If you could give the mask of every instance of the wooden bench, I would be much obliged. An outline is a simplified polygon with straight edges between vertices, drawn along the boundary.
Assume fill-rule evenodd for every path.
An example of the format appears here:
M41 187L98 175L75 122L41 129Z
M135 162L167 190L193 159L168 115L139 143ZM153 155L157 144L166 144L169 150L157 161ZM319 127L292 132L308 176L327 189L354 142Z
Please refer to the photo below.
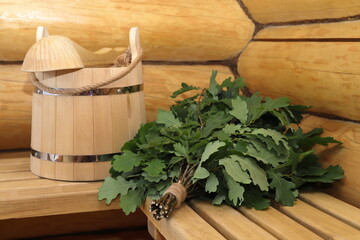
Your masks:
M146 226L146 219L143 214L139 211L127 217L119 210L118 201L108 206L97 200L97 189L101 186L101 182L67 182L57 181L40 178L32 174L29 169L29 162L30 154L27 150L23 152L0 152L0 239L4 239L23 238L91 231L115 229Z
M359 139L360 135L360 127L355 123L331 120L308 115L302 125L305 130L315 127L324 127L325 135L335 137L345 143L342 148L334 147L318 147L317 149L324 160L324 165L340 164L345 171L345 178L330 188L325 189L326 193L318 191L301 193L294 207L286 207L274 204L268 210L260 211L243 207L236 209L226 206L217 207L208 202L193 200L186 203L178 209L174 211L172 216L168 219L159 221L153 220L148 208L149 203L145 203L143 210L148 217L148 230L154 239L256 239L289 239L293 240L324 239L351 239L355 240L360 239L360 188L359 167L360 161L358 153L360 149Z

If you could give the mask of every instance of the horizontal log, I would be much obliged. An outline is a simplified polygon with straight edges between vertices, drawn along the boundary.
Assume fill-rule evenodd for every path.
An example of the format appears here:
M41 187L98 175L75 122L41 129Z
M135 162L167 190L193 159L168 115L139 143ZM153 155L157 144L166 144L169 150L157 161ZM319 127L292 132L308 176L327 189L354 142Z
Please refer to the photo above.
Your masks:
M336 145L330 145L326 147L322 146L317 146L316 149L321 157L324 166L335 165L340 165L344 170L345 174L345 178L331 187L327 191L331 194L357 207L360 207L360 183L359 172L360 160L359 156L360 152L360 124L342 121L331 120L312 116L308 116L301 124L302 128L306 131L319 127L324 129L323 136L331 136L338 140L343 142L342 146Z
M2 13L0 35L0 61L17 61L23 59L26 52L35 40L35 30L38 25L45 25L49 30L50 34L67 36L87 49L94 51L104 47L122 47L128 45L128 37L129 27L139 26L141 43L144 50L145 59L152 60L182 61L189 60L221 60L237 55L251 38L254 30L254 25L247 17L235 0L227 1L205 0L178 0L167 2L161 0L141 1L116 1L106 0L98 2L81 0L77 1L65 1L57 0L49 2L44 1L14 0L2 4Z
M31 114L32 93L33 89L31 82L28 81L26 73L20 71L20 65L0 65L0 149L28 148L30 144ZM158 108L167 109L176 101L170 98L171 93L180 88L180 84L184 82L202 87L207 87L212 69L219 71L218 80L221 81L226 78L233 75L229 68L225 66L215 65L195 65L191 66L181 65L143 65L143 72L145 99L147 120L151 121L155 120ZM190 94L182 94L184 98Z
M251 0L242 0L255 20L261 23L268 23L283 22L307 20L318 19L323 19L344 18L360 14L360 3L356 0L350 0L346 1L338 0L319 0L315 1L311 0L292 0L291 2L286 0L259 0L255 1Z
M359 39L360 21L348 21L346 22L326 23L316 24L292 25L285 26L271 27L265 28L259 31L253 38L263 40L282 39L294 39L298 40L315 39Z
M360 48L358 42L251 42L239 58L238 65L238 70L241 76L245 78L247 84L251 91L260 91L263 95L272 97L289 96L293 103L309 105L314 105L312 111L335 115L355 120L360 120L360 96L359 92L360 86L360 70L357 66L359 60Z

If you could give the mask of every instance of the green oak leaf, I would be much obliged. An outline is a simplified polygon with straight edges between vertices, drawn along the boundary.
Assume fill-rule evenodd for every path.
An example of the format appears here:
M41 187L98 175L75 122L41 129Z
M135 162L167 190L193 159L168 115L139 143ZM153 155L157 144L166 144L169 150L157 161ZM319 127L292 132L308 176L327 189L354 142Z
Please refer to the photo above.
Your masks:
M232 116L228 115L223 112L217 112L216 114L210 115L212 116L208 119L207 120L205 127L200 131L203 138L207 137L216 129L218 129L223 128L226 123L232 119Z
M225 168L226 173L230 176L237 182L247 184L251 183L251 181L250 177L247 172L246 172L240 167L239 162L232 158L225 158L220 160L219 161L219 165L223 165Z
M240 120L241 123L245 125L247 123L248 115L249 111L248 110L246 101L239 97L236 98L231 100L233 109L229 113L239 120Z
M330 143L336 143L340 144L341 142L336 140L332 137L325 137L317 136L313 136L308 138L307 138L302 141L299 142L299 143L302 147L303 148L309 148L315 145L315 144L319 144L325 146L326 146Z
M202 154L200 162L201 163L205 162L212 154L218 151L218 149L226 145L224 144L226 143L216 140L218 141L211 142L207 144L203 153Z
M268 150L265 144L264 144L260 141L253 139L249 141L250 145L249 143L247 147L247 152L243 153L246 155L256 158L257 160L262 162L266 164L270 164L274 167L276 167L281 163L285 162L287 160L287 156L285 155L278 156L278 155L273 153L273 152Z
M209 177L210 174L208 170L203 167L199 166L194 173L193 177L192 179L196 181L198 179L207 179L205 178Z
M149 182L153 182L157 183L162 180L166 180L168 178L167 174L163 174L156 176L149 176L147 172L144 172L140 175L145 178L143 179Z
M217 194L214 198L212 202L212 204L217 205L221 205L224 200L226 199L226 195L222 194Z
M186 156L188 151L186 147L180 143L177 143L173 144L173 146L175 151L174 153L178 156Z
M117 179L110 177L105 178L105 179L102 185L99 189L98 196L98 200L102 200L105 199L106 204L110 204L112 200L116 198L119 194L124 195L122 194L127 194L129 189L135 189L136 187L136 183L132 180L128 181L123 178L123 177L119 176L115 178Z
M217 99L217 96L219 92L218 85L216 81L217 71L212 71L212 74L210 80L210 85L208 90L210 94L215 98L213 99Z
M182 88L174 92L173 93L171 96L171 98L175 98L179 95L186 92L193 90L197 90L200 88L193 86L189 85L183 82L181 85Z
M228 136L237 133L235 132L240 132L242 128L241 126L237 125L236 125L232 123L233 124L226 124L223 129L224 132L228 134Z
M270 129L258 128L254 130L253 129L252 134L257 135L261 135L265 137L271 137L277 146L282 144L288 151L289 147L287 141L287 140L286 136L285 136L279 132L275 130Z
M141 163L142 159L139 155L132 152L128 150L124 150L122 155L115 155L114 157L114 161L112 162L112 166L115 171L120 172L128 172L132 170L135 167L139 166Z
M334 182L336 180L343 178L343 175L344 171L338 165L336 166L329 166L329 167L325 169L325 173L315 176L311 176L301 177L301 180L308 182L313 182L330 183Z
M218 184L219 186L219 181L216 176L215 174L211 173L210 173L209 177L207 179L205 187L205 191L210 193L212 192L216 192L217 188Z
M278 156L285 155L289 154L288 153L288 151L283 144L277 145L272 138L269 137L265 137L261 135L257 135L257 139L258 139L264 143L266 144L268 150L274 150Z
M128 215L133 212L135 212L138 207L142 204L146 197L146 196L144 193L145 189L144 189L140 187L136 189L130 189L127 194L121 195L120 198L120 206L126 215Z
M243 170L248 171L254 185L258 185L260 189L264 191L268 191L268 186L269 186L267 178L266 173L252 158L235 155L231 155L230 157L238 162Z
M160 108L157 115L157 119L156 122L162 124L163 124L167 127L171 127L176 128L181 126L181 123L179 119L175 118L174 114L170 111L166 111L161 109Z
M269 176L272 180L270 183L270 187L275 190L275 200L283 205L288 206L293 206L295 199L296 201L296 196L293 191L296 186L294 183L284 179L281 173L269 172Z
M146 167L142 169L143 171L147 172L150 177L154 177L159 176L162 172L163 174L163 170L166 166L164 162L162 160L158 159L152 159L147 163L147 167Z
M248 111L249 111L249 117L248 121L251 122L253 122L260 118L261 116L264 112L264 108L261 102L263 98L264 97L259 96L259 92L255 93L250 97L247 99L246 99Z
M257 189L251 188L248 189L247 188L244 194L244 200L243 205L250 208L253 207L257 210L263 210L269 207L270 205L270 200L266 198L266 196L264 193Z
M274 110L268 111L273 115L280 121L281 125L286 126L290 126L291 121L290 120L287 115L285 110L284 112L282 108L280 111Z
M265 102L264 106L267 111L272 111L272 110L280 108L289 106L290 102L290 99L287 97L282 97L274 99L273 99L269 97L264 98Z
M245 191L244 187L239 184L241 183L236 182L233 178L225 173L226 182L229 190L228 193L229 200L232 202L233 206L237 206L241 205L241 204L244 199L243 195Z

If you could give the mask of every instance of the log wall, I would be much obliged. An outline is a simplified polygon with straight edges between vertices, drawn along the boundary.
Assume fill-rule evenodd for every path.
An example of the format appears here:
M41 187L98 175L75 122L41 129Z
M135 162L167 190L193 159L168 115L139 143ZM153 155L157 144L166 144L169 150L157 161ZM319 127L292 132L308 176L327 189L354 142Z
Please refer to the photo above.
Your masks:
M249 12L256 21L263 24L310 20L333 19L345 19L360 15L360 3L356 0L315 0L273 0L240 0L247 8Z
M122 47L128 45L128 33L130 27L139 27L141 42L146 60L189 61L223 60L237 55L252 37L254 25L246 15L235 0L182 0L166 1L162 0L118 1L105 0L101 1L66 1L56 0L52 1L10 0L1 2L0 35L0 61L22 61L26 52L35 41L35 28L41 24L47 27L51 35L62 35L68 37L84 47L94 51L104 47Z

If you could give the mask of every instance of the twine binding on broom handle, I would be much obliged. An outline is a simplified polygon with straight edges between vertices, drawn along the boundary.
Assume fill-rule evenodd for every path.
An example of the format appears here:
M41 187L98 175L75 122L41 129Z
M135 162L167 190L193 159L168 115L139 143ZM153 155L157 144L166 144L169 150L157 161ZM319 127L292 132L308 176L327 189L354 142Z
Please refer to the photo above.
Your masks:
M65 88L67 89L59 88L54 88L47 86L42 83L36 78L35 73L29 73L29 78L32 82L34 86L41 90L52 94L69 95L75 95L84 92L96 89L100 87L104 86L121 79L131 72L137 65L139 62L140 64L143 54L142 50L140 47L138 56L134 59L132 61L128 66L124 67L124 71L120 72L119 74L98 83L93 84L86 86L78 88ZM120 55L117 59L118 62L120 58L125 59L130 59L127 57L123 57L124 54L128 55L130 51L126 50L122 55Z
M164 193L163 195L167 194L165 193L170 193L174 195L177 200L177 203L175 207L176 208L180 207L182 202L184 202L187 196L187 191L185 187L180 183L173 183Z

